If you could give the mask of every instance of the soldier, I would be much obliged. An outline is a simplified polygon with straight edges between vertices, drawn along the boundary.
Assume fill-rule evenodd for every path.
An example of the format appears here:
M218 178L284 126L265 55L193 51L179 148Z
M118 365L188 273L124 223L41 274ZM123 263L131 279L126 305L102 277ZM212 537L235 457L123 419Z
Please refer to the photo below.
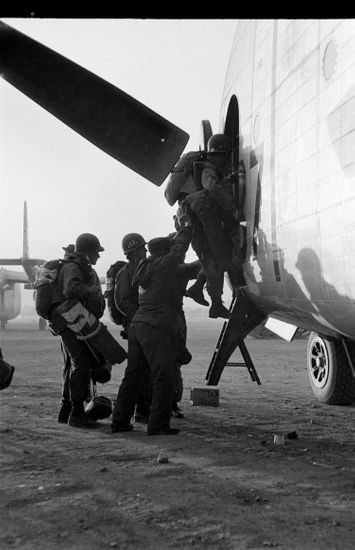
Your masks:
M59 415L67 415L69 425L73 427L88 428L96 428L100 425L85 414L84 403L87 399L90 380L90 374L93 364L93 359L88 347L84 341L79 340L74 332L69 328L61 315L57 312L56 307L69 298L75 298L80 302L94 315L99 319L104 314L105 302L98 277L92 266L96 264L100 254L104 250L95 234L85 233L78 236L76 240L74 252L69 252L67 259L71 260L63 264L58 276L58 295L52 309L50 317L50 328L56 334L60 335L63 349L69 354L69 366L68 370L70 394L70 412L68 410L68 400L64 398ZM68 397L65 393L64 397Z
M122 382L119 388L116 402L112 415L111 432L131 431L133 427L130 423L133 414L141 379L148 367L152 378L152 399L146 435L176 435L180 430L170 427L170 421L174 388L174 366L179 323L176 300L176 270L191 241L191 228L185 227L177 233L174 242L168 237L153 239L148 243L149 257L145 260L141 261L135 273L132 284L139 286L139 307L131 322L128 338L128 362Z
M114 302L119 311L123 314L122 323L125 334L128 335L130 323L138 308L139 303L138 296L138 287L133 287L132 282L135 271L140 261L146 259L146 242L142 235L137 233L129 233L122 238L122 249L128 261L125 266L120 269L116 276L114 286ZM135 416L135 422L148 423L151 395L149 369L146 369L145 374L141 381L141 388L137 397Z
M227 135L221 134L215 134L208 140L206 159L203 164L201 175L201 189L187 195L179 205L178 216L190 215L193 228L192 245L202 264L207 280L207 290L211 298L211 306L209 312L209 317L214 318L220 317L229 318L229 312L224 306L222 300L224 277L224 272L228 272L232 285L237 286L235 271L238 266L233 264L233 241L237 231L237 224L235 218L236 205L233 196L229 178L225 174L228 168L229 157L233 147Z

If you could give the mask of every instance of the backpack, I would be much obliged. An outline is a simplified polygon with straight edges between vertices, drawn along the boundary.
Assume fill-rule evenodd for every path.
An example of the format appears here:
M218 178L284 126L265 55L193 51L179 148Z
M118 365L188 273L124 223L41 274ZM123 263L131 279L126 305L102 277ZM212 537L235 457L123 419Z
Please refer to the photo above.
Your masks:
M125 266L127 262L120 259L110 266L106 273L106 289L104 294L107 304L108 311L111 321L117 325L122 325L125 317L121 312L116 306L114 298L115 281L117 273Z
M164 193L166 199L170 206L173 206L182 194L189 194L201 189L201 185L200 180L203 162L204 153L200 151L193 151L187 153L180 158L170 174Z
M63 264L67 261L63 259L55 259L46 262L41 266L38 272L34 283L35 293L35 309L38 316L46 320L50 320L50 315L53 304L56 302L56 296L58 288L57 285L57 278L60 270Z

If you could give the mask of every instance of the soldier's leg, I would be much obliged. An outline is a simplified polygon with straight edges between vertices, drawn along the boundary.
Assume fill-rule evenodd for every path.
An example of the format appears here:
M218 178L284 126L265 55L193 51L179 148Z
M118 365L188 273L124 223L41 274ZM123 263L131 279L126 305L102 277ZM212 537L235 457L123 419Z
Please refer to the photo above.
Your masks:
M174 389L174 358L175 352L174 341L170 334L155 327L149 325L141 324L137 329L137 337L144 351L145 356L148 362L152 378L152 400L147 431L148 435L154 435L160 432L169 433L178 433L178 430L174 430L170 428L170 419Z
M151 403L151 379L150 370L147 364L147 371L143 374L142 372L142 378L140 383L140 387L136 401L135 415L134 416L136 422L147 424L149 416Z
M86 416L84 408L84 403L86 399L90 378L90 373L91 363L87 348L84 343L78 340L73 332L69 329L66 329L60 333L64 346L70 355L72 369L71 371L69 384L70 386L70 397L72 408L69 418L69 425L74 427L89 428L95 428L100 425Z
M130 431L131 427L130 421L133 416L136 403L142 380L146 378L149 368L142 348L136 334L137 326L133 322L130 326L128 336L128 355L127 364L123 378L119 388L116 401L112 415L112 422L111 426L112 432L123 431Z
M174 418L178 418L180 419L185 417L179 406L179 404L182 398L183 392L183 380L181 370L181 365L175 362L174 371L174 386L175 384L174 393L172 407L172 414L171 414Z
M188 288L186 292L186 296L188 296L201 305L208 306L209 304L205 298L203 292L207 280L205 272L202 269L198 274L195 283Z
M70 415L71 410L70 387L71 361L70 355L66 349L61 339L61 352L63 360L62 377L62 397L60 407L58 414L58 423L67 423Z

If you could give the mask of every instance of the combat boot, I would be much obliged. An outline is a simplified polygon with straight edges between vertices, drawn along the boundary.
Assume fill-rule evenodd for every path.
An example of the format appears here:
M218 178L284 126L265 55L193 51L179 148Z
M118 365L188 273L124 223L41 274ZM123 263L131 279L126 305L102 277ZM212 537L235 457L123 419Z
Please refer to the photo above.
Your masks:
M58 423L68 423L69 418L71 411L71 402L65 399L62 399L61 404L58 415Z
M87 415L85 413L84 406L82 402L74 402L72 408L69 418L68 424L72 427L85 428L87 429L98 428L100 427L99 423L92 419Z
M186 296L191 298L197 303L204 306L208 306L210 304L206 300L204 296L203 291L200 285L196 282L186 291Z
M223 318L228 319L230 314L229 313L229 312L224 306L221 300L220 299L218 300L212 300L212 304L209 311L209 317L212 318Z

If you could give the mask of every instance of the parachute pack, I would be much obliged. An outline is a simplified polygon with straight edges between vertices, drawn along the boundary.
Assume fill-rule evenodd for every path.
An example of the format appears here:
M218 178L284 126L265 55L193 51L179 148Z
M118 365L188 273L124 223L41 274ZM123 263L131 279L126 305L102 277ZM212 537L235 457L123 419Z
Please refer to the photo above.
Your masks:
M180 197L182 198L187 194L192 193L201 189L201 184L200 182L204 156L202 151L193 151L187 153L180 158L170 174L164 193L166 199L170 206L173 206Z
M35 294L35 309L38 316L49 321L52 305L54 304L57 284L57 278L62 265L67 261L63 259L55 259L46 262L41 266L34 282Z
M115 281L117 273L121 269L125 266L127 262L122 260L118 260L113 264L111 265L106 274L106 289L104 294L107 304L109 314L111 321L118 325L122 325L123 320L124 316L121 312L116 306L114 298Z

